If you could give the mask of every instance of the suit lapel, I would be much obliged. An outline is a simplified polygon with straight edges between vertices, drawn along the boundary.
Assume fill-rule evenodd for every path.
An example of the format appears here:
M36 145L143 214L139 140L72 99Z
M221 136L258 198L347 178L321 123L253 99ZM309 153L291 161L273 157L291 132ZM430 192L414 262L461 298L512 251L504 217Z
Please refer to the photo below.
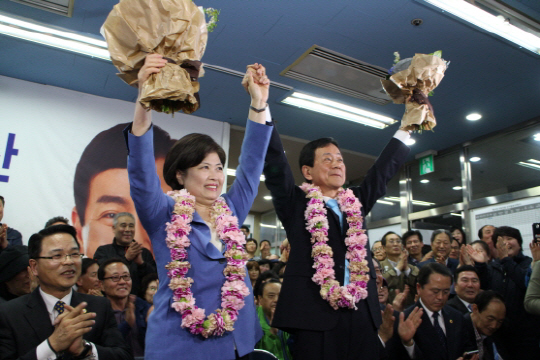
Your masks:
M448 356L448 358L451 358L452 351L451 350L456 343L456 319L454 319L443 307L442 312L443 316L445 325L447 342Z
M53 331L53 327L47 310L44 302L39 291L39 287L32 292L29 298L27 305L28 308L24 315L25 318L35 333L40 342L47 338L51 335Z

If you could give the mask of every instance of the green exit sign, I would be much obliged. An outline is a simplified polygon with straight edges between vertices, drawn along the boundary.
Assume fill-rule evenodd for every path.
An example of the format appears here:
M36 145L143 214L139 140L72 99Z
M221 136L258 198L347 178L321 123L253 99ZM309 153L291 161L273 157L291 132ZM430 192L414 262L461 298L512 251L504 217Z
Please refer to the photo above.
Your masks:
M423 175L434 172L434 160L433 155L429 155L419 159L420 175Z

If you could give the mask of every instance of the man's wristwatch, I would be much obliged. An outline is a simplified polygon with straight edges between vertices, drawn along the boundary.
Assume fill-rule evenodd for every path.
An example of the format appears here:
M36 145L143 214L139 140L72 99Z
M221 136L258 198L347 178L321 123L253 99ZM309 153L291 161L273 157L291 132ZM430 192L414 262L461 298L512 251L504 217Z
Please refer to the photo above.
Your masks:
M92 352L92 344L85 340L83 340L83 344L84 346L83 350L80 355L72 357L73 360L80 360L85 359L93 355Z

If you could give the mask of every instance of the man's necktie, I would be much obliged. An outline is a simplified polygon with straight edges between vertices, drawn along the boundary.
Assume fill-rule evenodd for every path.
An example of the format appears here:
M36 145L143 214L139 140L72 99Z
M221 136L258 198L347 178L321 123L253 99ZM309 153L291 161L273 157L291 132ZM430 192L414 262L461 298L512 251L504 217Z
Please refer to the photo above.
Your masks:
M58 313L60 316L65 310L65 306L64 308L65 303L62 301L57 301L57 302L54 307L54 308Z
M438 321L439 312L434 312L432 316L434 321L433 325L435 329L435 331L443 347L444 353L447 354L447 347L446 336L440 325Z
M329 199L326 203L327 206L332 209L333 212L338 216L339 220L340 227L342 228L343 225L342 224L343 215L336 200L334 199Z
M329 199L326 203L327 206L337 215L339 219L340 229L343 230L343 225L342 218L343 220L343 215L336 200L334 199ZM345 270L344 281L344 285L348 285L350 281L350 272L348 266L349 266L349 262L346 258L345 261Z
M470 313L471 312L473 311L472 308L472 304L468 304L467 307Z

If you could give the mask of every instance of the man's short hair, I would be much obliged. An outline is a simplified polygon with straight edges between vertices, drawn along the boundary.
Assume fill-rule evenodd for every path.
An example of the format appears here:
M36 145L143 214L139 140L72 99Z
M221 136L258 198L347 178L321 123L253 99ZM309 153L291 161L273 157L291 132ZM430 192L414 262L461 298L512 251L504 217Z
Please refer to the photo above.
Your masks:
M5 201L3 196L0 195L0 202L1 200L3 207L5 205Z
M271 278L270 278L266 281L260 284L259 291L257 295L262 297L264 293L264 288L265 288L267 284L273 283L277 283L281 285L281 282L278 277L277 279L273 277Z
M475 267L471 265L464 265L457 268L454 274L454 278L456 279L456 283L457 281L460 273L463 272L467 271L474 272L478 277L478 273Z
M261 288L263 287L262 284L266 282L270 279L277 279L279 282L279 276L271 270L269 270L260 274L256 281L253 289L254 293L254 296L258 296L262 295Z
M54 224L58 222L61 222L67 225L69 225L69 220L66 218L61 216L57 216L48 220L45 225L44 228L50 227L53 223Z
M373 251L374 246L378 243L382 241L380 240L376 240L378 241L374 241L371 247L372 251Z
M492 237L494 245L496 245L498 237L505 236L511 237L516 239L521 247L521 252L523 248L523 240L521 234L519 230L515 228L507 226L501 226L496 228L495 229L495 230Z
M86 147L82 154L75 171L74 182L74 190L75 204L80 220L82 226L86 224L85 213L88 200L91 182L96 175L110 169L127 169L127 151L123 131L130 123L119 124L96 135ZM174 143L169 134L158 126L153 125L154 142L154 152L155 158L165 158L169 150Z
M386 237L389 235L393 234L397 236L401 239L401 237L396 233L392 231L387 231L389 232L385 233L381 239L381 243L384 248L386 245Z
M113 218L113 227L116 227L118 224L118 219L121 217L125 217L123 216L129 217L133 220L135 221L135 219L134 215L128 212L122 212L115 214L115 216Z
M299 160L299 164L301 170L304 165L311 167L315 166L314 165L315 157L315 153L318 148L322 148L332 144L339 148L337 141L330 137L325 138L321 138L310 142L305 145L302 149L300 153ZM311 181L306 179L307 182L311 183Z
M472 241L471 245L479 244L485 251L488 256L490 255L490 250L488 246L484 241L480 240L477 240L473 242Z
M490 302L495 301L499 301L505 304L505 302L503 296L496 292L492 290L484 290L486 291L482 291L475 297L474 304L476 304L478 308L479 313L480 312L484 311L487 306L488 306Z
M256 261L259 263L257 264L262 265L266 265L266 264L270 265L274 262L268 259L261 259Z
M421 267L417 280L418 284L423 288L429 281L429 277L433 274L439 274L450 278L452 285L453 281L452 273L446 266L436 262L425 264L425 265Z
M436 236L443 233L447 235L448 237L450 242L451 242L453 238L451 233L448 230L444 229L440 229L433 231L433 233L431 235L430 243L434 243L432 242L435 240Z
M76 230L73 226L67 225L54 225L47 228L45 228L31 236L28 242L28 250L30 259L36 259L40 256L42 248L42 242L44 238L58 233L66 233L72 236L77 246L80 251L80 246L77 240L76 235L77 235Z
M410 230L406 232L405 232L402 237L402 242L405 247L406 243L406 240L410 237L415 235L418 236L419 239L422 243L423 241L423 237L420 231L414 230Z
M104 280L105 276L105 270L108 265L115 263L121 263L125 265L128 269L129 272L129 267L124 260L118 257L114 257L106 260L101 264L98 270L98 279L102 281Z
M95 264L98 264L97 260L90 258L84 258L83 260L82 258L81 276L85 275L86 274L89 267Z
M483 230L486 226L490 226L495 227L492 225L485 225L481 227L478 231L478 238L481 239L482 239L483 235Z
M257 246L258 248L258 242L257 240L253 238L248 238L250 239L246 239L246 246L247 244L247 243L252 242L254 242Z
M249 233L250 231L249 226L245 225L242 225L240 228L240 230L244 229L248 231Z
M270 245L270 249L272 246L269 240L262 240L260 243L261 248L263 246L261 245L265 242L266 242Z

